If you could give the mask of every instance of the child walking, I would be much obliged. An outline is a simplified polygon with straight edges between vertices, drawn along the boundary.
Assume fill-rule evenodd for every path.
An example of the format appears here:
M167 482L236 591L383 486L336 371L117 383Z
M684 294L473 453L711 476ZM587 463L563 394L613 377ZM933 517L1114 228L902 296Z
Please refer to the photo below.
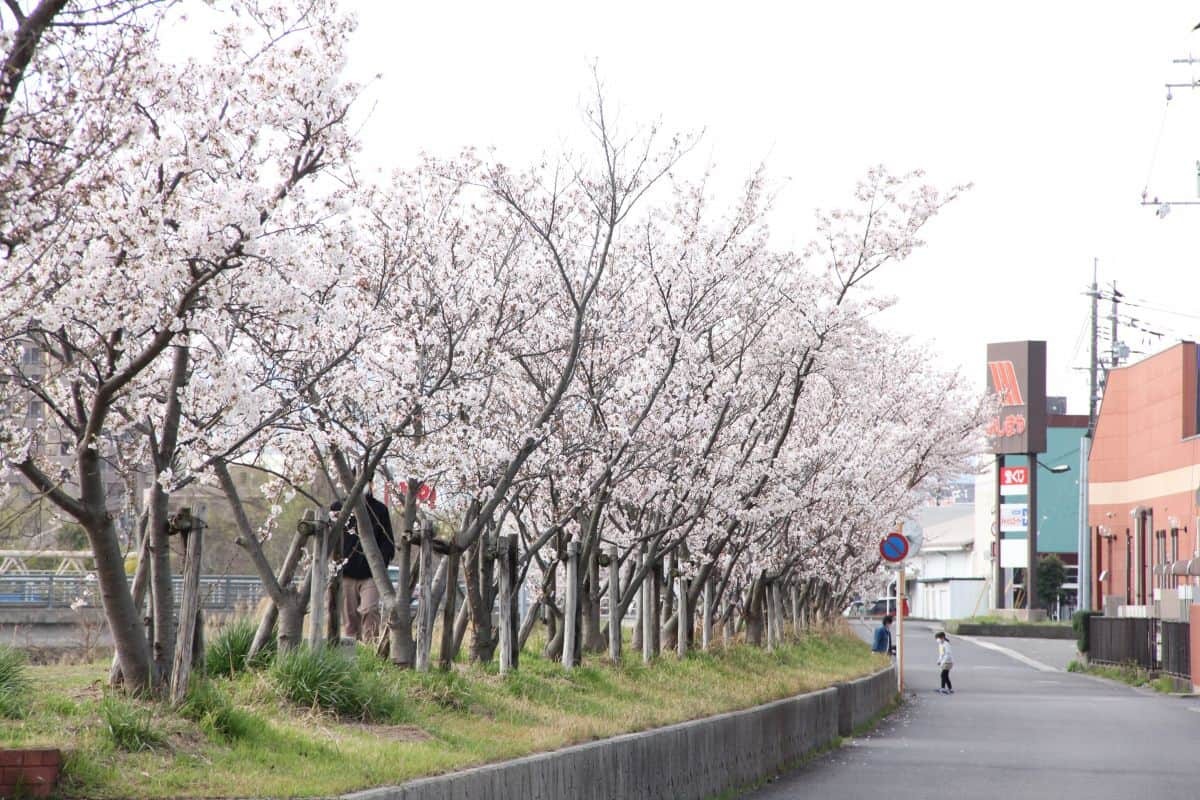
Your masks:
M953 655L946 633L938 631L935 635L938 645L938 653L937 664L941 669L941 684L938 692L944 694L950 694L954 693L950 678L950 672L953 666Z

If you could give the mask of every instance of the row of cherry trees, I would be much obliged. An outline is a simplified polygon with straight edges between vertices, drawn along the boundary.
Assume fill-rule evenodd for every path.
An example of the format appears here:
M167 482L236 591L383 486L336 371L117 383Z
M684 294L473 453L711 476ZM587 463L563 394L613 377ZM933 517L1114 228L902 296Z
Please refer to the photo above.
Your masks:
M929 353L871 323L888 301L870 291L871 278L921 247L921 229L958 190L940 193L916 174L870 170L844 209L817 215L808 247L781 249L770 237L768 177L755 173L733 197L683 177L692 140L649 127L628 134L614 128L598 88L587 122L589 150L518 170L468 152L366 183L356 175L349 115L356 89L339 77L352 22L331 1L211 3L188 30L212 30L187 57L165 46L161 33L184 21L180 6L144 0L14 2L0 10L3 81L0 92L0 315L5 401L44 403L43 425L3 423L3 460L87 531L117 655L116 675L135 688L167 685L178 645L168 541L170 495L197 481L219 486L234 508L238 539L268 588L281 647L299 643L312 587L337 560L301 537L278 574L262 550L276 523L249 519L231 470L248 466L272 473L272 493L307 492L316 509L329 504L309 488L320 474L348 501L328 527L335 538L351 512L366 519L363 490L371 473L407 488L396 513L398 581L391 582L370 536L362 540L383 599L388 655L397 664L428 668L434 613L444 613L443 662L470 638L470 658L511 666L538 618L548 621L547 651L569 664L609 643L602 604L617 618L636 604L645 612L634 637L648 650L742 627L750 640L776 642L783 620L827 614L878 574L877 537L967 464L975 447L982 405L957 376L932 369ZM104 464L151 465L154 479L143 500L141 564L132 583L124 568ZM436 486L441 536L434 537L418 498L420 485ZM39 446L51 433L69 445L68 470ZM535 601L523 621L509 614L521 584ZM33 368L21 357L32 342L49 360Z

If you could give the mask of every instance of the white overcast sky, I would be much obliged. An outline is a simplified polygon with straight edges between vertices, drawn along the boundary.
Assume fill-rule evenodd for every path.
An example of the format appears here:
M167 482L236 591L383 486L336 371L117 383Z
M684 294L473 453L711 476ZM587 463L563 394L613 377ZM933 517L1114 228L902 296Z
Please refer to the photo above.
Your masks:
M1129 299L1190 316L1129 306L1122 311L1169 335L1162 340L1134 331L1120 337L1134 350L1156 351L1182 337L1200 337L1200 207L1177 206L1163 220L1139 204L1143 188L1162 199L1199 201L1196 160L1200 159L1200 89L1178 89L1168 104L1164 83L1200 80L1200 65L1173 65L1171 60L1200 54L1200 4L1179 2L883 2L743 3L655 2L388 2L348 0L361 21L350 58L351 77L372 80L360 109L372 109L362 128L367 161L384 170L412 165L422 151L449 156L463 146L492 147L512 166L582 144L581 110L590 90L590 64L596 60L610 100L631 123L661 118L668 129L706 130L691 162L698 171L711 161L731 184L762 162L785 186L771 224L782 244L807 242L814 207L844 204L856 180L870 165L882 163L897 172L920 167L938 185L976 184L927 229L928 247L879 283L900 299L884 323L934 347L948 365L961 367L983 387L986 342L1029 338L1049 341L1049 393L1069 395L1072 413L1086 413L1087 351L1088 285L1096 257L1102 284L1114 280Z

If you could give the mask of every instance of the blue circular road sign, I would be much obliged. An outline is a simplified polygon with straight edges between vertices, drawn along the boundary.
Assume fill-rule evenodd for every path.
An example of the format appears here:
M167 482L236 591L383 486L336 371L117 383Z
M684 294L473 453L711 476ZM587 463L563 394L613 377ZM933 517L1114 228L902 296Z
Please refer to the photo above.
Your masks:
M880 552L882 557L887 561L895 563L903 560L907 557L909 550L909 542L901 533L893 532L883 538L880 544Z

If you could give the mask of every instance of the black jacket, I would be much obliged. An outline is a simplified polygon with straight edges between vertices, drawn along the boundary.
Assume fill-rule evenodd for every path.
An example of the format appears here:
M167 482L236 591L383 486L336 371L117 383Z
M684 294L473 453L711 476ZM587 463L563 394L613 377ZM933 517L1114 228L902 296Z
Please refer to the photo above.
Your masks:
M342 537L342 557L346 559L342 569L342 575L349 578L360 579L371 577L370 567L360 544L355 516L350 515ZM372 496L367 495L365 499L369 512L376 541L386 564L390 563L395 552L394 535L387 506ZM340 510L341 504L339 500L330 507L335 512Z

